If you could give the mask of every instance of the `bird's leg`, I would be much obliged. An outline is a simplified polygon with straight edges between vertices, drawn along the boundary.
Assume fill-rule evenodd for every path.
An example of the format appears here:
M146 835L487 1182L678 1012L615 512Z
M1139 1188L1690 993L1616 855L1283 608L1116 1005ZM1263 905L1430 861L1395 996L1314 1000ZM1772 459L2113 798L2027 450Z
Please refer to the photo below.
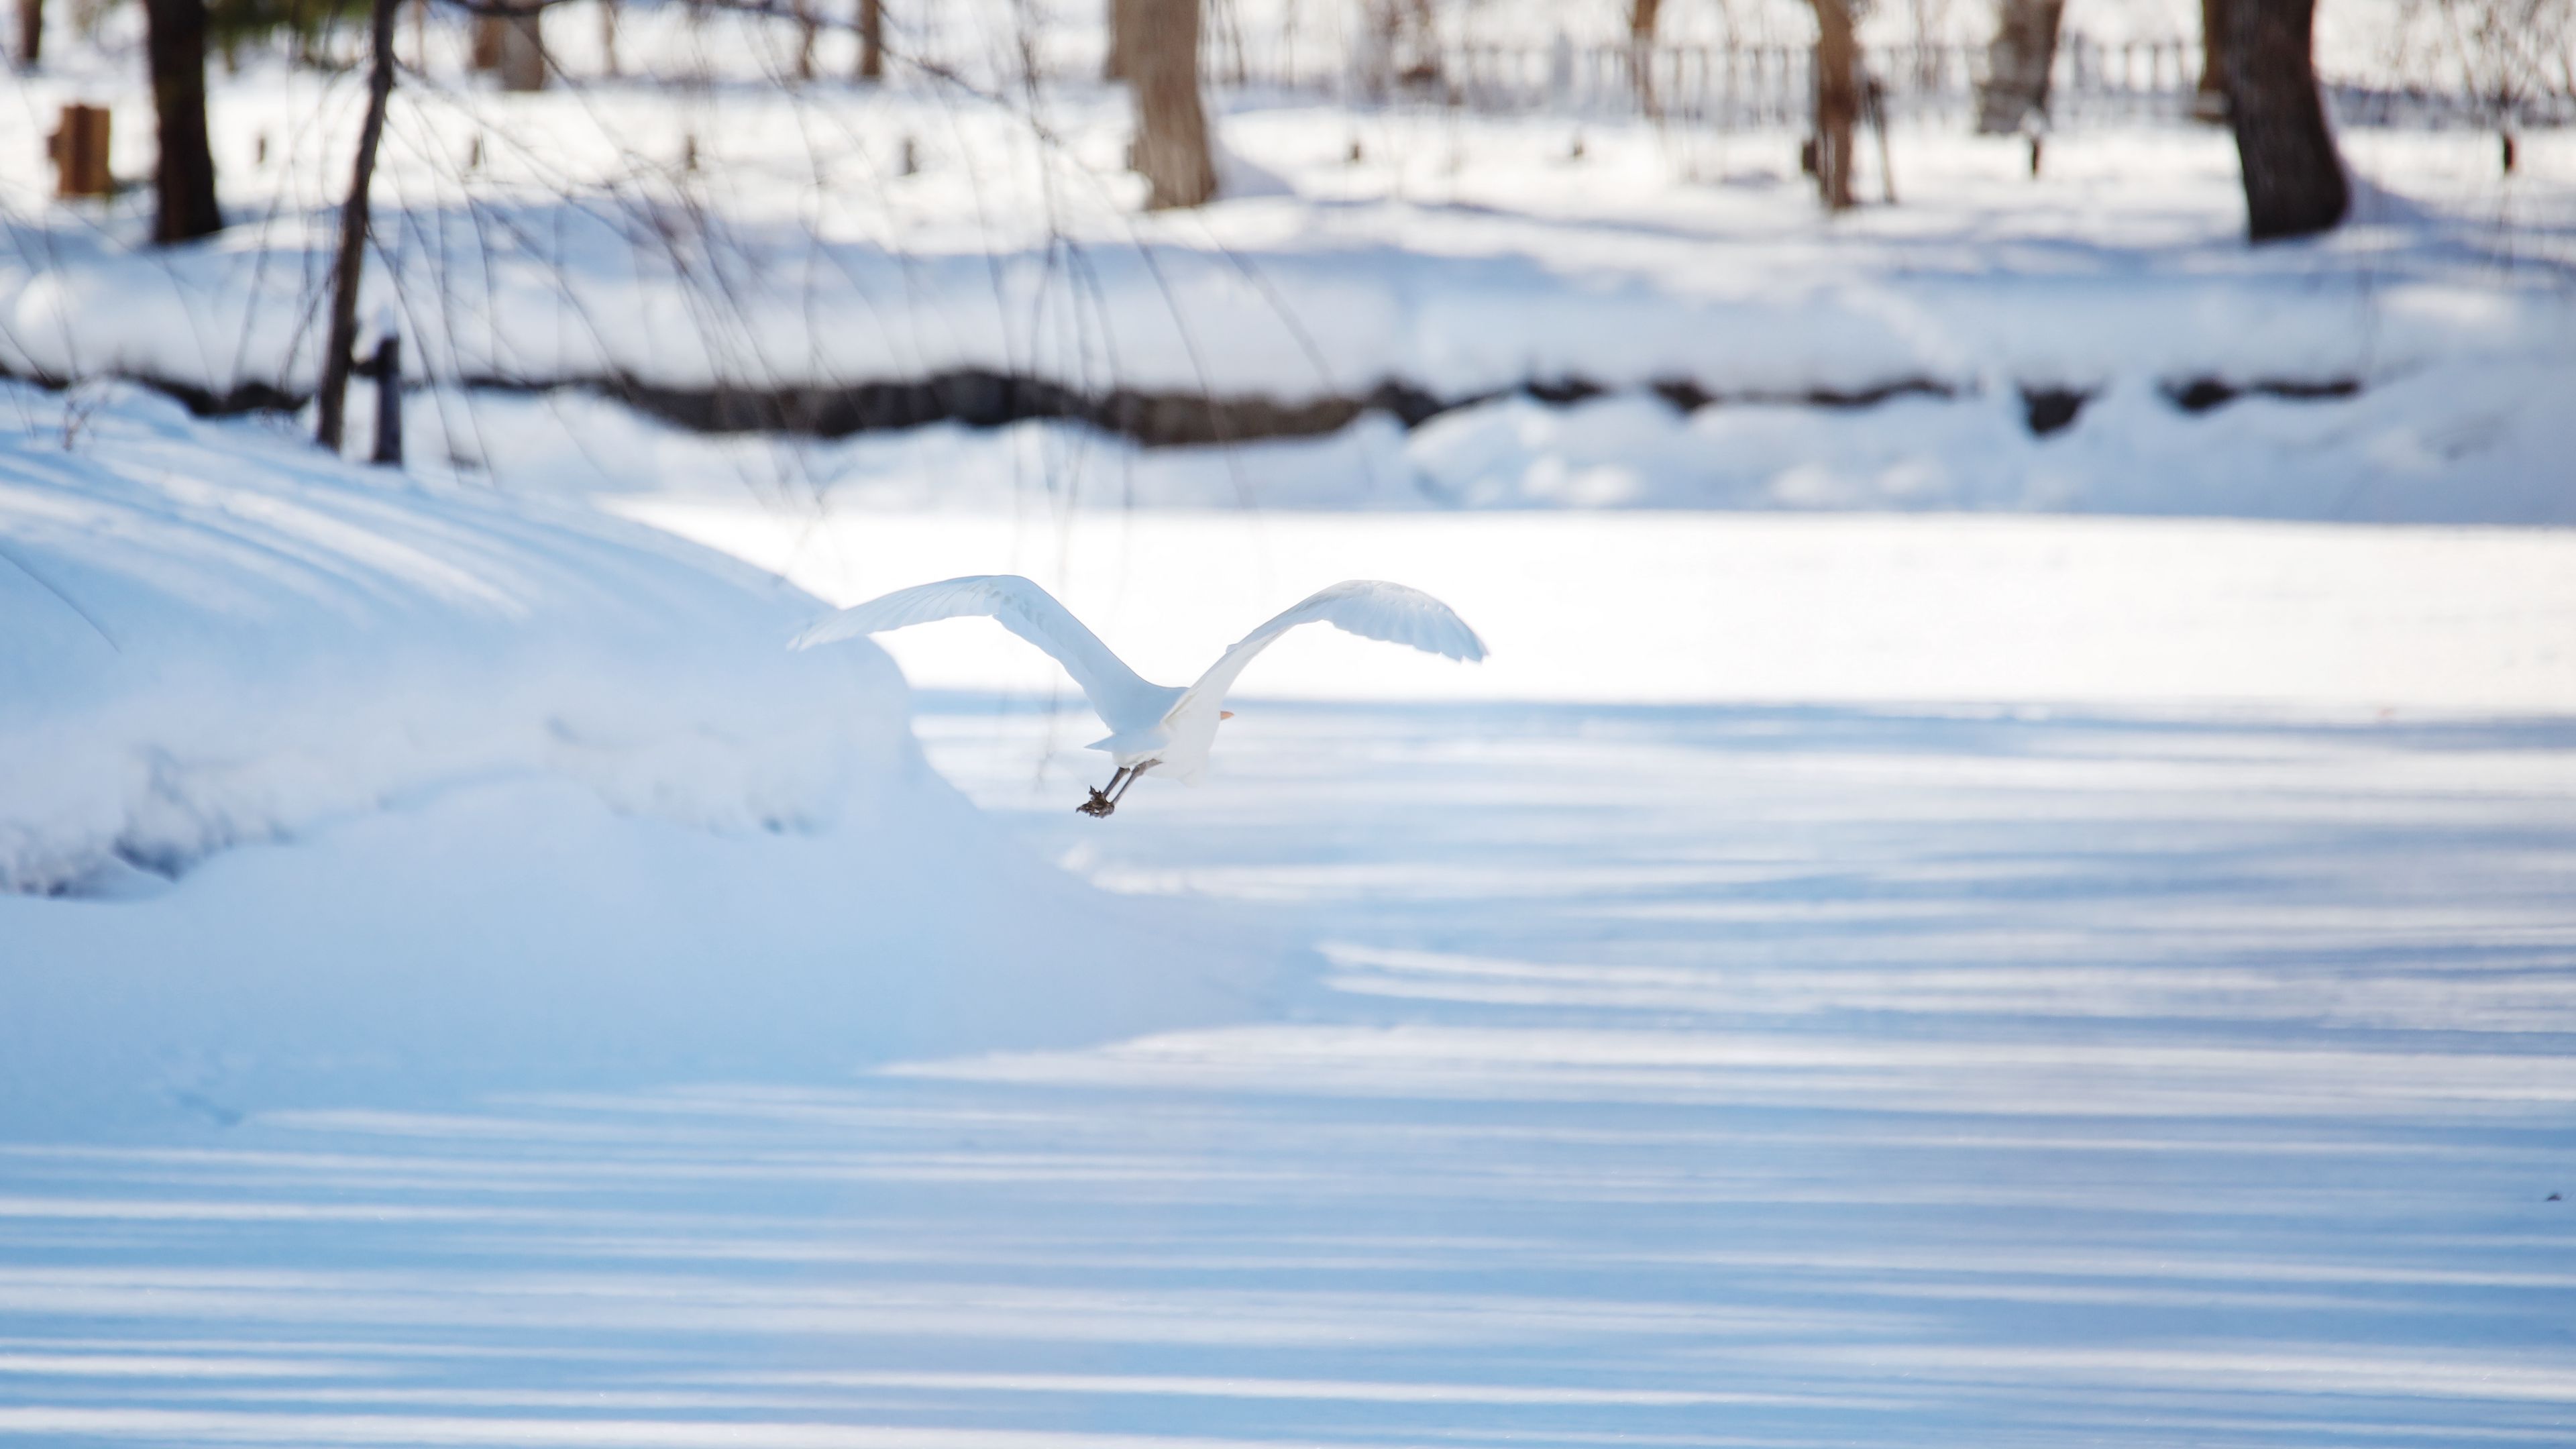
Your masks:
M1119 801L1145 770L1161 762L1157 760L1147 760L1126 773L1128 777L1124 786L1117 789L1116 793L1108 797L1113 805ZM1113 778L1113 785L1119 783Z
M1091 787L1088 800L1076 806L1077 812L1103 819L1114 810L1115 800L1100 787ZM1107 788L1115 789L1132 774L1128 767L1121 767L1114 775Z

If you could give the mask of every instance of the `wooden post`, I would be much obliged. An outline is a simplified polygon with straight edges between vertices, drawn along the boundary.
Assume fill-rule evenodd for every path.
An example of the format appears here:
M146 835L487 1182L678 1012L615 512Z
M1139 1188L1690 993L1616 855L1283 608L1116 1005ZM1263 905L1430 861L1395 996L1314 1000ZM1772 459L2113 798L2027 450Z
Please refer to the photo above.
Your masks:
M368 368L376 390L376 419L372 463L400 468L403 464L401 372L399 335L388 321Z
M58 196L63 198L102 197L111 194L112 180L108 164L112 114L107 108L73 104L61 108L58 127L48 144L58 171Z

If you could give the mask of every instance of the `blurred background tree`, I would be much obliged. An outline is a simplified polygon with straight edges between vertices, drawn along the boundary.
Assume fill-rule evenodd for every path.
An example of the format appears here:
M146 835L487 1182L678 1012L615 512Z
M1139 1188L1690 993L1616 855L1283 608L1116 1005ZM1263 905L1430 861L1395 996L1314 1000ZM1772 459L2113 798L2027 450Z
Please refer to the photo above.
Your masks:
M2256 242L2305 236L2331 229L2342 220L2349 206L2349 187L2326 118L2313 64L2314 0L2227 0L2226 65L2230 117L2239 153L2250 238Z
M155 174L157 208L153 240L165 246L211 235L223 228L210 143L206 102L206 71L209 16L205 0L146 0L148 69L154 98L158 145Z

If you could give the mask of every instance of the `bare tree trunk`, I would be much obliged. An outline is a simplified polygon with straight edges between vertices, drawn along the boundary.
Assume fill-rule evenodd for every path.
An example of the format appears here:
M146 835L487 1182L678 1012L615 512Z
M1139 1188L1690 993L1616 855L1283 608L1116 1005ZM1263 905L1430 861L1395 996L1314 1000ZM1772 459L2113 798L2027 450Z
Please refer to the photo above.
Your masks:
M547 58L542 37L542 9L506 18L498 35L497 69L503 91L525 93L543 90L547 81Z
M1103 62L1102 78L1105 82L1126 79L1127 71L1124 47L1127 38L1136 28L1130 12L1136 0L1105 0L1106 43Z
M343 439L347 382L355 343L357 298L370 216L370 188L396 68L392 42L398 0L374 0L372 34L373 52L368 101L348 195L342 210L328 331L317 398L317 443L336 454Z
M1661 0L1631 0L1629 16L1629 60L1633 85L1644 113L1650 118L1659 114L1654 88L1653 57Z
M17 0L18 39L17 56L19 65L24 69L35 69L42 61L43 0Z
M2324 114L2311 60L2314 0L2228 0L2228 98L2247 200L2249 238L2256 242L2309 235L2332 229L2344 217L2349 205L2348 185Z
M617 77L622 73L618 50L618 0L600 0L599 10L600 26L600 42L602 49L604 69L608 76ZM420 0L425 5L428 0Z
M1193 207L1213 198L1217 186L1199 83L1200 0L1128 0L1127 20L1132 23L1124 55L1136 123L1136 167L1150 182L1148 209Z
M1846 0L1810 0L1819 24L1819 39L1814 51L1814 170L1823 204L1832 212L1855 205L1851 184L1855 127L1860 108L1859 59L1853 17Z
M2204 54L2204 65L2196 87L2192 108L2193 119L2215 124L2227 121L2227 86L2225 62L2229 29L2229 0L2200 0Z
M1995 135L2019 132L2028 117L2047 115L2051 74L2065 0L2002 0L1996 37L1989 46L1989 75L1980 97L1978 133Z
M859 0L858 23L860 50L857 75L861 80L878 81L883 77L883 17L881 0Z
M799 44L795 62L795 77L799 82L811 81L814 76L814 53L818 38L818 26L813 7L813 0L792 0L791 9L798 31Z
M208 135L205 76L208 15L205 0L146 0L148 58L157 118L159 151L155 175L158 208L153 237L157 244L178 243L214 234L223 228Z

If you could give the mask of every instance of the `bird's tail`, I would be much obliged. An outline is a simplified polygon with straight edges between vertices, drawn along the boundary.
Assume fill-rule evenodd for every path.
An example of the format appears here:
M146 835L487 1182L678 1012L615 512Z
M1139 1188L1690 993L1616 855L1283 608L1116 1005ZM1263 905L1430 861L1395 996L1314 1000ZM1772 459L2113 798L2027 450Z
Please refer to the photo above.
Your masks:
M1169 742L1168 733L1158 728L1117 733L1090 743L1087 749L1115 754L1151 752L1162 747Z

